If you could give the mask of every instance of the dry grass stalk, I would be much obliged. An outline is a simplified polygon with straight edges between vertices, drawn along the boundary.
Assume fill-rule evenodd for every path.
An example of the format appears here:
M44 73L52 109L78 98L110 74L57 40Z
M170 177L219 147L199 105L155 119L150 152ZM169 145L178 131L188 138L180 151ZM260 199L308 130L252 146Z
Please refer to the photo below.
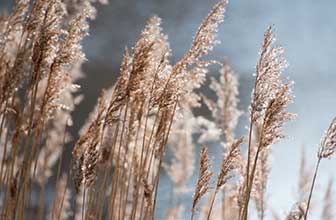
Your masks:
M66 105L61 102L67 97L63 94L72 94L67 90L72 87L72 81L63 73L68 69L63 65L71 65L78 60L80 51L79 43L82 38L82 34L78 32L71 34L76 34L76 40L66 37L61 37L67 31L63 31L62 17L64 13L63 4L59 1L35 1L33 5L28 19L21 18L23 26L19 35L21 37L14 54L12 65L3 76L2 84L5 91L1 99L7 103L8 98L12 96L19 101L23 101L23 109L18 109L16 113L18 117L19 128L14 134L13 144L14 148L13 156L16 157L16 153L21 152L19 148L21 140L24 143L22 155L18 155L23 159L23 164L20 169L20 174L19 181L23 182L20 186L17 198L18 203L18 219L22 219L27 190L29 198L32 185L28 177L32 168L33 170L33 179L36 172L40 152L46 152L39 146L45 138L44 129L53 123L53 118L57 110L64 109ZM84 25L86 18L84 12L82 20L69 26L69 35L78 29L85 31ZM28 1L18 1L17 10L24 10L25 4L28 8ZM23 89L24 99L20 98L17 93L17 89ZM20 81L15 87L11 86L8 82L14 83ZM26 81L28 81L28 85L22 88L20 86ZM39 170L45 170L50 165L43 165L45 168ZM51 155L55 158L58 156L52 152ZM30 155L28 150L31 146L32 149ZM42 213L43 207L39 209L39 213ZM26 72L31 74L26 75L21 72ZM11 77L15 72L15 78ZM63 49L66 44L67 50ZM30 197L27 202L29 206ZM25 12L20 14L24 16ZM66 52L72 55L66 55Z
M260 161L257 168L254 186L253 198L254 198L259 219L262 220L266 219L265 218L266 212L266 203L267 205L266 196L266 191L269 174L270 170L269 161L269 153L267 148L266 150L262 151L260 155Z
M236 76L228 65L224 64L220 72L219 80L212 79L210 87L216 94L217 98L216 102L204 96L203 99L210 111L215 122L210 121L202 117L198 117L198 124L201 135L198 141L202 143L210 141L218 141L223 137L226 142L221 144L225 153L228 154L231 149L234 139L234 131L237 125L238 120L242 113L238 108L239 99L238 84L238 80ZM237 195L232 190L228 191L230 183L226 183L227 187L223 187L222 198L222 219L226 216L235 216L237 204L234 204L234 199ZM236 158L237 166L241 167L242 162L239 154L239 158ZM241 168L235 171L239 171L233 174L239 176ZM210 205L212 199L214 202L214 196L210 201ZM226 161L225 157L223 162ZM213 193L217 195L217 192Z
M316 180L321 160L323 159L332 157L335 153L336 147L336 139L335 141L336 135L336 118L334 118L331 123L324 137L323 138L318 150L317 157L317 161L314 174L311 185L307 202L307 207L304 216L304 220L307 220L309 209Z
M96 117L91 123L87 130L80 138L77 142L72 153L73 155L73 171L75 186L78 192L84 182L85 187L91 187L96 177L96 168L99 154L98 153L99 143L100 137L100 133L102 125L105 108L104 103L104 95L103 93L99 103L99 107L97 111Z
M232 143L230 148L229 149L229 150L225 156L223 161L221 167L220 173L218 177L217 182L216 188L218 189L225 185L230 178L231 178L230 173L231 172L235 170L239 167L240 157L240 149L241 145L243 142L243 138L239 138Z
M72 216L70 200L71 197L70 192L68 188L68 180L67 178L64 174L59 180L57 184L57 186L56 195L49 215L49 219L52 220L64 220L68 219L71 214Z
M239 207L238 203L239 199L239 185L235 184L226 184L226 187L224 184L224 190L222 190L223 195L222 195L221 214L221 218L224 219L238 219L239 215Z
M210 180L213 174L210 170L209 160L208 156L207 147L203 145L200 156L200 165L198 179L193 198L192 209L192 214L191 218L192 220L196 212L196 209L197 205L202 197L209 191L209 186Z
M81 97L73 95L80 87L74 83L81 75L80 67L86 57L82 50L81 42L88 32L88 20L96 17L96 11L92 4L99 2L105 4L107 0L33 0L18 0L11 15L0 15L0 171L1 217L6 220L33 218L29 214L32 207L37 206L37 219L42 220L45 216L45 209L50 208L49 219L67 219L71 217L70 199L77 199L73 219L122 219L141 220L154 219L161 171L167 147L171 147L174 157L171 164L164 166L174 184L174 190L177 194L189 191L186 185L194 170L194 151L193 134L201 134L198 142L220 141L224 138L224 157L213 193L203 207L202 217L210 219L213 208L215 218L247 220L250 199L253 195L260 220L265 218L266 202L266 189L269 171L268 160L271 145L284 136L282 131L283 125L294 116L285 110L292 100L291 83L281 78L281 73L286 65L282 48L273 46L274 39L272 26L266 31L260 57L256 67L256 78L250 111L250 124L247 162L241 157L240 149L243 139L234 140L234 131L242 113L238 108L238 79L227 64L222 65L219 81L212 79L210 87L217 95L217 100L213 101L204 96L203 100L210 110L214 121L194 116L193 109L200 106L201 97L197 91L206 81L207 67L218 62L211 60L202 60L216 46L218 25L223 21L227 0L219 0L199 27L190 48L175 65L169 63L171 52L167 38L161 27L161 19L155 15L149 19L132 49L125 49L119 78L113 87L103 92L92 114L88 118L73 149L71 174L77 194L70 196L71 186L65 177L59 177L62 170L63 152L69 140L68 127L72 125L71 114ZM331 157L335 152L336 125L333 121L318 151L318 161L306 208L305 204L298 204L286 219L306 219L318 169L321 159ZM199 176L192 204L192 219L201 200L209 190L212 173L209 169L207 147L202 147ZM45 202L45 191L53 174L53 168L58 160L56 192L53 205L49 208ZM327 220L331 219L331 185L328 186L323 218ZM167 219L183 219L183 208L181 204L167 212ZM223 196L221 203L214 204L220 188ZM301 190L307 191L304 183L299 183ZM230 182L243 182L237 187ZM34 194L39 193L37 202ZM301 176L302 181L308 177Z
M335 154L336 148L335 142L336 138L336 118L334 118L330 125L324 138L320 146L318 153L318 158L329 158L333 156Z
M212 78L210 88L215 92L217 97L217 101L215 102L208 98L203 95L203 100L211 112L212 116L215 120L216 124L221 128L225 138L227 142L232 142L234 138L234 131L238 123L238 120L242 113L238 108L239 98L238 83L238 79L228 64L224 64L220 72L220 76L219 81Z
M296 204L295 204L289 214L287 215L286 220L302 220L304 216L306 205L305 203L298 203Z
M273 47L274 37L272 27L269 27L265 33L260 58L256 67L256 77L255 86L252 95L252 100L250 112L250 124L248 150L246 170L244 203L241 212L241 219L246 220L248 215L248 208L257 165L260 153L274 143L279 139L284 138L282 131L284 123L293 119L294 115L285 111L287 107L292 101L291 86L292 83L282 79L281 77L281 73L286 64L283 55L283 49L280 47ZM251 158L252 153L251 148L252 130L254 125L260 127L260 139L258 140L258 144L256 154Z
M39 0L34 1L30 9L28 1L19 0L17 3L12 15L8 17L7 26L1 32L1 59L0 63L6 63L6 68L2 68L0 72L1 102L1 126L0 133L6 130L5 155L11 158L10 162L2 161L1 176L6 179L0 182L4 185L8 185L16 179L21 183L9 205L14 207L18 219L23 219L26 204L30 208L33 181L38 181L41 187L38 219L42 218L44 207L44 186L51 174L50 169L56 160L62 147L65 143L62 138L56 138L56 135L63 134L67 119L76 102L72 94L77 86L73 85L72 77L66 74L68 67L74 65L82 56L80 43L86 32L86 13L81 14L78 19L66 27L63 20L65 12L63 3L58 0L49 1ZM4 190L4 203L10 202L5 198L12 194L8 190ZM50 148L51 144L55 148Z
M231 172L235 170L239 167L240 163L240 148L243 141L243 137L239 139L234 141L229 149L229 150L225 156L222 163L220 172L217 179L217 182L213 196L210 204L209 211L207 216L207 220L210 220L211 214L215 200L216 196L218 192L228 181L232 176L230 176Z

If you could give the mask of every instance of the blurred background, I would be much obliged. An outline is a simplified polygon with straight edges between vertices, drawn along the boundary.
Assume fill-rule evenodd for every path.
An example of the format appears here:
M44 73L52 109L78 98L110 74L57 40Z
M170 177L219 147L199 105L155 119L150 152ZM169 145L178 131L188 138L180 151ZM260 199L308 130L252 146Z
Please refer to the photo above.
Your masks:
M295 83L294 92L296 101L290 106L291 111L297 113L297 118L286 127L286 134L290 137L273 147L272 168L268 191L268 218L270 218L273 210L282 215L288 211L296 200L296 194L302 148L304 147L312 171L316 160L316 153L321 137L336 113L336 61L336 17L335 12L336 2L332 0L317 1L309 0L284 0L280 1L260 0L231 0L227 8L224 24L219 27L219 39L223 42L212 52L212 57L222 61L227 60L240 78L240 108L246 112L241 119L236 135L246 134L247 119L246 114L249 105L251 88L254 82L253 75L264 32L268 26L274 24L276 29L277 43L282 45L285 49L286 57L290 65L286 73ZM86 97L74 113L74 121L73 134L76 139L79 129L96 102L97 97L101 89L111 86L118 75L122 54L125 46L131 47L139 34L147 18L155 14L161 17L163 30L168 35L173 53L172 62L178 60L185 51L189 49L192 38L202 20L208 13L215 0L110 0L109 5L104 6L98 5L98 14L97 19L91 22L90 36L85 39L84 46L88 60L84 66L85 78L78 82L82 87L82 92ZM314 218L319 219L320 198L324 193L327 183L335 174L336 160L323 161L319 175L316 190L317 202L313 204L316 209ZM164 213L163 208L173 203L169 196L171 186L167 177L163 174L159 189L164 197L159 197L158 206L158 219L163 219ZM14 4L14 0L0 0L0 9L10 11ZM216 152L215 148L210 147L210 153L214 159L213 168L218 169L221 158L215 158ZM192 194L189 194L182 199L186 204L188 213ZM196 114L208 114L203 109L199 109ZM211 71L208 75L215 76L219 74L215 71Z

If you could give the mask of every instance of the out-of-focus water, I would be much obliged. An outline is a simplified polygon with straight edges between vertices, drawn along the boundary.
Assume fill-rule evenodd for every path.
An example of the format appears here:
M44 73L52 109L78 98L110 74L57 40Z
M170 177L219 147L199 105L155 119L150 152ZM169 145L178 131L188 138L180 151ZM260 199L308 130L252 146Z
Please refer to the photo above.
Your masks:
M317 146L323 133L336 113L336 61L336 17L335 12L336 2L331 0L320 1L304 0L284 0L280 1L260 0L231 0L227 10L225 22L220 28L219 38L223 43L214 50L213 56L221 60L227 59L240 76L241 82L240 90L242 95L241 108L246 111L248 105L251 86L253 82L252 75L264 33L268 25L274 24L278 41L286 50L286 56L290 66L286 72L295 82L295 103L291 106L290 110L298 114L297 119L289 125L286 132L290 138L274 146L272 165L272 172L269 184L269 197L268 210L275 210L280 214L287 212L295 201L295 187L298 181L298 169L300 158L301 147L304 146L311 164L315 163ZM168 1L158 0L110 0L110 4L99 8L98 18L91 22L91 35L85 41L85 48L89 61L85 64L86 76L81 82L86 99L79 107L75 115L75 125L74 132L80 127L83 120L91 110L101 88L111 85L117 75L122 53L125 46L130 47L137 37L147 18L155 13L163 19L163 28L169 37L174 56L171 60L177 60L189 47L193 34L216 0L172 0ZM323 161L317 184L316 192L324 192L327 180L333 173L333 168L336 164L334 158L330 161ZM172 202L169 197L170 185L167 177L163 174L159 191L163 196L159 198L158 204L159 208L158 219L162 219L164 214L163 207ZM0 8L10 8L14 1L2 0L0 4ZM245 134L246 117L241 120L239 134ZM191 194L180 200L190 207ZM320 202L315 202L316 218L319 219ZM219 162L220 158L215 158L215 168ZM214 150L209 150L215 154Z

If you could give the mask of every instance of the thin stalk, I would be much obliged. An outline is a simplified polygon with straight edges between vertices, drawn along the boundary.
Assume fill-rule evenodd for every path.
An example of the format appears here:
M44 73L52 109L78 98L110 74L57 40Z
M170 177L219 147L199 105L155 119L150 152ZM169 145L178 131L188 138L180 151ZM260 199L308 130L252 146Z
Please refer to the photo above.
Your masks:
M6 175L3 175L5 160L7 159L6 157L7 153L7 149L10 133L8 130L7 133L5 135L5 141L4 146L0 146L4 148L2 156L3 157L1 163L0 180L0 191L1 193L2 184L6 182L4 181L6 177ZM6 174L8 169L7 167L5 168L6 172ZM1 135L0 133L0 137L1 139Z
M85 202L86 198L85 200L86 194L86 189L84 185L83 188L83 193L82 208L82 220L85 220Z
M58 183L61 171L63 159L64 151L65 143L66 131L68 119L67 118L66 123L64 129L64 133L62 143L62 147L61 154L59 160L58 166L57 168L56 181L55 185L57 189L57 183ZM52 218L51 216L52 220L54 216L54 212L52 212ZM63 204L63 201L62 202Z
M111 169L109 168L111 168L108 164L111 155L111 151L110 150L106 164L106 169L104 169L104 171L103 182L102 182L99 190L99 194L97 204L97 216L99 220L100 218L101 220L104 209L105 197L106 186L107 176ZM102 130L100 139L101 145L103 144L105 129L107 125L107 119L110 106L111 107L111 103L109 107L105 116L104 122ZM115 148L113 147L115 142L114 141L111 145L112 150ZM118 132L118 126L117 128L114 133ZM118 125L119 125L119 120L117 124ZM114 92L113 94L112 92L112 98L113 96ZM120 118L120 114L119 112L119 116Z
M123 210L122 214L122 218L123 220L126 213L126 210L127 202L129 191L130 182L132 171L133 163L137 162L133 160L135 160L135 159L137 143L140 129L141 129L141 119L140 119L136 134L136 136L134 145L133 149L134 148L132 155L132 160L130 166L129 164L130 169L126 182L125 202L122 209Z
M119 159L121 151L123 137L124 137L125 124L127 115L128 113L129 97L128 97L124 112L124 116L123 118L121 131L120 135L120 139L118 149L117 156L118 160L117 162L116 169L113 174L112 187L110 202L110 206L109 211L110 214L108 219L112 219L111 212L114 208L114 205L115 199L118 193L117 186L119 178L120 163Z
M194 216L195 212L193 210L191 214L191 219L189 220L193 220L194 218Z
M5 113L7 113L6 109L8 108L8 101L7 99L4 106L3 115L1 111L0 113L0 117L2 114L0 129L0 138L2 135L2 133L4 125L6 120L5 121L7 114Z
M12 140L12 150L9 159L10 162L9 167L9 171L5 180L5 184L8 185L10 184L11 180L15 179L14 174L14 167L16 160L16 155L18 150L18 146L20 141L19 138L20 134L20 130L17 131L18 134L14 135L13 139ZM6 191L4 199L6 200L3 200L7 202L7 198L10 192L9 191L9 187ZM17 207L18 199L18 195L15 195L15 201L14 206ZM14 211L13 215L14 217L16 213ZM18 125L22 124L20 123L22 122L18 122ZM20 126L16 126L14 127L18 127ZM5 212L7 213L7 209ZM21 118L18 119L21 120ZM17 173L19 172L18 170ZM16 208L15 209L16 211Z
M247 157L246 172L245 192L245 196L247 197L247 193L249 181L249 177L251 158L250 159L251 155L252 135L253 126L252 119L252 114L251 112L250 121L249 131L248 142L248 153ZM239 215L239 219L241 219L242 213L243 212L244 212L246 204L241 207L242 210L240 210ZM246 203L248 203L247 201Z
M129 99L128 99L125 110L124 121L123 119L121 134L120 133L120 138L118 150L118 154L117 158L118 158L116 169L116 171L113 175L113 183L114 187L113 187L115 190L113 194L112 207L113 210L114 208L114 206L119 190L121 194L121 192L117 186L120 178L123 171L122 169L123 165L121 162L120 157L121 149L123 146L124 135L126 124L126 118L128 113L129 107ZM120 212L118 215L118 218L120 218Z
M159 71L160 65L162 64L160 64L157 69L154 75L154 79L151 86L150 95L149 97L147 110L145 120L144 128L144 132L142 140L141 151L140 163L139 170L139 175L140 173L138 180L136 180L140 182L140 180L142 169L142 162L144 154L145 146L145 142L147 129L148 119L149 119L150 105L151 100L153 97L153 92L155 87L155 83L157 79ZM137 188L136 193L135 200L135 205L134 212L133 211L133 203L132 205L131 216L131 220L135 219L137 204L139 189L141 187L135 187ZM148 146L149 148L152 137L155 126L157 120L157 116L160 110L160 106L156 115L155 113L155 118L151 133ZM144 164L146 164L146 156L145 159ZM148 150L147 148L146 155L147 155Z
M156 122L159 120L160 106L155 116L154 122L152 127L150 137L147 146L146 153L145 150L145 144L146 146L145 139L145 135L147 127L148 115L148 111L147 114L145 124L145 129L143 139L141 154L140 161L139 173L139 177L136 184L136 194L134 202L133 200L132 209L131 220L134 220L136 215L138 202L138 197L140 186L141 177L144 169L147 162L148 155L150 150L150 146L153 138ZM142 200L140 212L140 216L142 216L143 205L144 197Z
M68 177L66 180L66 185L62 196L62 200L60 206L60 210L59 211L57 220L60 220L61 215L63 207L65 195L67 190L68 184ZM57 205L56 203L55 205Z
M126 207L128 190L127 187L129 184L127 181L128 177L127 172L128 169L126 168L124 172L121 173L121 178L120 176L121 182L120 196L119 209L118 207L119 213L119 218L123 219L124 217ZM127 155L128 157L130 145L129 147L131 135L127 135L127 138L125 144L126 150L124 156L122 160L122 164L123 166L126 162ZM134 145L136 146L138 136L141 124L141 120L140 118L139 124L137 128L135 139L135 143ZM128 128L131 128L134 121L132 122L130 119L129 123ZM122 204L124 204L123 200L124 196L126 193L125 206ZM136 114L138 112L132 112L130 116L130 118L132 118L132 114ZM131 163L128 167L130 168L130 173L132 169L132 167ZM127 189L127 190L125 193L125 189ZM130 108L132 109L132 105ZM134 149L133 154L135 150L136 149Z
M253 118L254 110L251 105L250 119L249 134L248 140L249 138L248 145L248 150L246 170L246 181L245 185L247 191L248 188L248 184L250 168L251 147L252 141L253 120ZM258 75L257 73L256 78L254 84L253 94L252 99L252 104L255 96L255 92L257 85L258 79ZM239 211L239 217L238 219L240 220L242 216L241 215L243 211L244 213L244 209L246 209L247 208L243 205ZM247 196L246 194L245 196ZM257 72L258 74L258 71Z
M245 205L244 206L242 215L242 219L247 220L248 212L248 208L250 197L251 192L253 183L253 181L255 173L258 160L259 155L261 150L260 146L259 146L256 153L254 160L253 166L251 172L251 173L247 186L248 187L246 193Z
M35 180L36 175L37 165L39 157L39 153L41 153L36 151L40 150L38 149L35 151L37 152L32 152L32 158L31 156L32 164L34 161L34 164L33 175L31 179L28 179L27 188L28 186L28 196L27 207L30 207L31 199L32 190L33 186L33 180ZM37 137L40 137L40 139L38 143L35 143L38 144L38 148L41 145L42 141L42 133L38 132L39 135L35 138L37 139ZM43 166L43 175L46 169L45 167L46 165L46 161L45 161ZM41 131L45 130L42 127ZM35 156L37 158L34 160ZM48 133L48 131L45 132ZM30 175L29 172L28 175ZM44 127L44 122L43 125ZM33 145L35 146L35 144ZM42 208L44 208L43 206ZM44 192L43 193L44 195Z
M318 171L320 163L322 158L320 156L317 161L315 170L314 175L311 186L309 195L307 203L307 206L304 217L304 220L307 220L308 213L309 209L312 196L314 187L315 185L315 183Z
M101 189L100 194L102 199L101 203L101 207L99 207L99 218L97 219L101 219L103 214L104 209L105 197L106 185L108 172L109 174L112 168L112 164L108 164L108 168L106 170L105 168L104 179ZM118 121L115 131L113 135L114 138L112 138L113 141L111 145L111 150L109 154L107 162L108 161L109 163L112 159L113 160L114 153L117 140L117 139L119 132L120 121ZM110 200L111 201L113 188L111 191ZM121 115L121 111L119 111L119 118ZM108 212L108 217L109 215L109 210Z
M178 100L177 99L174 105L173 111L169 124L167 132L167 134L163 143L163 148L160 157L160 159L157 172L157 179L155 185L154 201L153 206L153 216L152 214L153 220L154 220L155 213L155 209L157 198L157 196L159 181L160 178L159 178L161 167L162 162L164 153L166 149L168 139L171 128L174 118L175 115L178 102Z
M210 220L211 214L211 213L213 209L214 202L219 189L217 187L216 189L213 196L211 200L211 202L208 214L207 216L207 220Z
M64 130L62 142L62 147L60 156L57 170L56 179L56 185L58 181L61 173L62 163L63 162L64 150L65 146L66 134L67 125L69 118L66 121L66 123L64 127Z
M153 157L154 157L155 148L156 140L153 143L152 147L150 147L151 145L151 141L148 144L145 159L143 166L142 171L146 170L147 171L145 175L147 180L149 177L152 164L152 161L154 161ZM145 202L145 198L143 195L141 203L140 215L140 219L142 219L144 206ZM152 139L153 133L155 128L156 120L155 122L152 129L151 136L150 140L153 140ZM148 207L145 211L145 216L147 216L148 212ZM154 187L157 181L157 177L155 177L155 182L153 186ZM161 113L160 118L158 121L160 123L161 118L163 117ZM146 168L147 161L149 161L148 163L148 167ZM163 145L161 142L160 146L162 147ZM160 112L161 111L158 111L158 115ZM153 176L155 175L153 172ZM148 157L149 159L149 160L147 159ZM156 118L157 119L159 116ZM164 135L165 137L165 132ZM154 170L153 171L154 173Z
M39 136L40 131L34 132L33 126L33 122L35 110L36 100L39 83L39 81L38 81L34 84L32 84L33 89L32 92L33 95L31 99L31 104L29 120L28 127L28 132L27 137L25 140L24 147L24 151L23 155L24 155L23 167L21 171L20 178L20 182L24 182L23 183L21 188L20 186L17 200L18 200L19 203L20 191L22 194L22 197L19 206L18 218L19 220L23 219L23 211L25 200L25 196L27 177L28 179L29 174L26 174L27 170L31 168L31 163L33 158L30 158L30 152L28 152L28 147L31 140L33 138L32 148L31 152L35 152L35 141ZM38 79L40 74L39 68L36 74ZM29 98L26 96L25 101ZM37 137L36 135L35 137L36 133L38 133ZM27 163L26 161L28 161L28 165ZM23 193L22 191L22 187L23 189Z
M41 188L39 196L38 214L38 220L42 220L43 219L44 211L44 207L45 203L44 201L45 189L45 185L44 183L41 187Z
M221 214L221 220L224 220L226 215L226 204L225 204L226 202L225 195L226 197L225 192L225 188L223 188L222 191L222 199Z

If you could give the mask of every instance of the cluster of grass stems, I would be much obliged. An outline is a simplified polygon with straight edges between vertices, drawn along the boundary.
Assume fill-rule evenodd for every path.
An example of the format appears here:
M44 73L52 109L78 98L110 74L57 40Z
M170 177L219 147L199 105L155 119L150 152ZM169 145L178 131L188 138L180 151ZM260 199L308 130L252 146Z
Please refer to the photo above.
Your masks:
M227 0L221 0L214 6L197 31L189 49L177 63L171 64L169 60L171 53L167 39L160 26L161 20L156 16L150 18L131 50L125 47L119 78L111 88L102 91L94 110L88 118L73 146L70 165L64 163L71 139L68 128L72 125L71 113L81 99L76 82L82 76L81 65L85 60L80 41L88 34L88 21L95 18L94 0L18 0L11 14L2 14L0 18L0 218L6 220L43 219L60 220L73 219L94 220L98 219L117 220L123 219L138 220L155 219L160 175L164 170L170 178L174 189L174 196L178 197L193 190L187 184L195 170L195 144L202 144L198 176L190 211L185 210L183 202L166 211L166 219L184 219L189 215L193 219L215 219L246 220L255 212L260 220L266 219L267 207L267 183L270 170L269 159L274 144L283 137L283 126L296 115L287 112L287 107L292 101L292 82L281 75L286 66L282 48L274 44L273 27L269 27L265 32L255 73L255 82L248 114L250 120L246 137L235 137L234 133L242 112L238 107L238 78L228 65L205 58L218 42L216 33L219 25L223 20ZM309 220L309 210L319 166L323 159L334 155L336 146L336 120L332 122L319 147L315 173L308 171L302 158L298 201L283 219L274 215L274 219ZM197 90L205 83L209 64L220 68L220 79L211 79L210 88L218 95L216 100L210 99ZM215 142L222 147L223 154L221 168L217 176L211 170L207 144ZM332 205L332 182L327 186L322 220L333 220ZM193 109L199 107L203 102L211 111L211 119L193 115ZM169 162L164 156L167 151L171 152L172 157Z

